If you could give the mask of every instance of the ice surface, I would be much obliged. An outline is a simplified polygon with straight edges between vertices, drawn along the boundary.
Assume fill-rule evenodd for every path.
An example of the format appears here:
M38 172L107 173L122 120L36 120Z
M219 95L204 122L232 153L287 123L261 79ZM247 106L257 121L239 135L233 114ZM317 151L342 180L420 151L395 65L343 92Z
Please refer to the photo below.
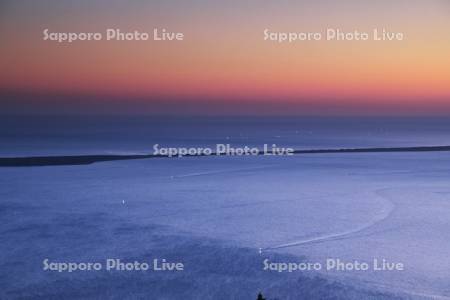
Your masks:
M0 299L183 299L253 299L260 290L270 299L391 299L395 297L425 299L449 299L450 292L450 154L430 153L362 153L298 155L291 157L201 157L104 162L90 165L17 168L0 168ZM111 153L148 153L154 143L169 146L205 146L220 143L261 147L265 143L302 148L428 146L450 144L448 120L440 119L276 119L226 119L190 120L134 118L93 119L43 118L21 120L13 118L0 120L1 156L98 154ZM42 271L42 261L46 258L55 261L101 261L107 258L147 261L154 257L186 262L186 271L182 273L56 273ZM352 272L318 271L287 274L262 271L264 258L274 261L323 261L330 257L345 261L371 261L376 258L405 264L405 270L393 272Z
M255 264L272 255L287 255L313 261L323 261L330 257L344 260L370 261L375 258L404 263L405 272L318 272L325 278L333 278L342 283L395 294L449 296L450 238L449 224L450 202L449 167L450 157L445 153L385 153L381 154L349 154L301 155L290 157L214 157L159 159L98 163L86 166L0 168L2 228L1 274L12 285L6 290L12 293L25 288L39 290L47 279L57 280L57 276L42 271L42 258L66 260L101 259L107 257L145 257L156 251L160 255L172 255L189 260L196 251L207 260L215 259L200 251L206 242L232 246L229 259L248 257ZM224 265L189 277L208 278L228 267ZM169 276L156 279L162 286L171 286ZM283 275L273 274L271 278L261 282L277 282ZM181 238L192 242L188 251L180 243ZM241 255L234 249L247 249ZM277 293L286 292L285 288L278 288ZM259 255L258 248L268 249ZM266 287L254 286L255 291ZM161 247L161 239L167 239ZM221 255L228 256L223 249Z

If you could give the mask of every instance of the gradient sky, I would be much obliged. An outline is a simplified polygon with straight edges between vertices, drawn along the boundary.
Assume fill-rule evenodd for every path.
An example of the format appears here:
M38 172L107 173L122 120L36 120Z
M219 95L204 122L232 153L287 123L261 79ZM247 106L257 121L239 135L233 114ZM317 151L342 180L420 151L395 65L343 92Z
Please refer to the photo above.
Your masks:
M0 2L0 67L0 96L3 113L87 113L206 114L298 114L331 115L335 114L428 115L450 115L450 2L446 0L378 0L259 1L174 0L154 1L68 0L42 1L8 0ZM383 27L406 34L403 42L305 42L290 44L279 44L262 41L265 27L273 31L323 31L327 28L366 31ZM107 27L151 32L155 27L184 32L184 42L82 42L62 44L42 40L44 28L57 32L103 32Z

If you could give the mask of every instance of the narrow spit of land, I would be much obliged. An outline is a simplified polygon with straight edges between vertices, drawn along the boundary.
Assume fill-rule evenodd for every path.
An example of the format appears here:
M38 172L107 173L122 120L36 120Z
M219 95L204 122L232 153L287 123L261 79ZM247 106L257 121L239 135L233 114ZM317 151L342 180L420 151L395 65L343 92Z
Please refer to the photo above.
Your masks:
M65 156L41 156L19 157L0 157L0 167L23 167L46 166L77 165L86 165L98 162L139 159L162 158L169 158L169 156L162 155L142 154L135 155L87 155ZM421 147L397 147L375 148L353 148L331 149L321 149L295 150L293 153L298 155L303 154L308 154L357 153L373 153L408 152L450 152L450 146L425 146ZM220 156L220 154L213 153L209 156ZM201 156L203 155L187 155L187 157ZM258 154L263 155L262 151Z

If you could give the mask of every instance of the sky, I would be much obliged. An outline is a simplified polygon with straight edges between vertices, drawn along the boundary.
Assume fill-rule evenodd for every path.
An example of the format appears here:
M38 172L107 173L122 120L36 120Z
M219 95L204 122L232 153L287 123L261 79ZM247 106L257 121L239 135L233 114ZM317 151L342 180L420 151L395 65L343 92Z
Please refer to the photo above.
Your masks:
M450 115L450 2L446 0L381 0L377 1L351 0L334 1L328 0L307 1L301 0L259 1L173 0L157 1L79 0L38 1L26 0L2 0L0 4L0 101L2 114L61 114L70 113L83 114L102 113L214 115L218 114L293 115ZM104 32L108 28L118 28L124 31L153 32L154 28L183 32L184 41L96 41L65 43L43 40L43 30L48 28L50 32ZM264 29L276 32L323 32L328 28L339 28L343 31L371 32L375 28L404 33L404 41L309 41L290 43L264 41Z

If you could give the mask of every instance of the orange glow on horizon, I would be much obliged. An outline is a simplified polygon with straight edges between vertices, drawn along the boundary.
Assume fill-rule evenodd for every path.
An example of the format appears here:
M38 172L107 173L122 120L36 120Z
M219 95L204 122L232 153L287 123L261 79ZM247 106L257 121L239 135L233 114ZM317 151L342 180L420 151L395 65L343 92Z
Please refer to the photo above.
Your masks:
M83 23L75 18L66 20L56 19L45 24L32 22L22 25L24 34L19 37L14 34L13 27L1 30L2 40L7 40L1 57L0 90L43 91L50 93L97 94L153 99L176 98L187 101L191 99L222 100L238 103L242 101L301 103L312 101L323 103L335 101L335 104L369 106L375 103L382 105L435 105L450 107L450 39L442 38L450 36L450 18L436 6L430 6L426 20L417 21L407 18L391 18L375 15L366 19L360 15L349 16L329 13L328 22L332 21L344 28L372 28L377 17L394 30L405 32L406 40L401 42L304 42L296 44L279 44L263 40L263 29L268 27L280 30L292 30L300 28L321 30L329 23L314 19L300 19L288 9L282 7L274 9L274 15L252 16L242 14L218 17L217 22L209 15L193 21L192 16L173 20L166 28L181 28L187 38L182 42L81 42L68 45L41 40L44 27L76 30L105 28L107 17L96 19L94 23ZM145 18L136 20L131 18L120 21L128 27L138 23L141 28L153 28ZM415 4L409 13L419 15L423 6ZM287 15L283 18L276 17L283 12ZM235 18L232 23L228 18Z

